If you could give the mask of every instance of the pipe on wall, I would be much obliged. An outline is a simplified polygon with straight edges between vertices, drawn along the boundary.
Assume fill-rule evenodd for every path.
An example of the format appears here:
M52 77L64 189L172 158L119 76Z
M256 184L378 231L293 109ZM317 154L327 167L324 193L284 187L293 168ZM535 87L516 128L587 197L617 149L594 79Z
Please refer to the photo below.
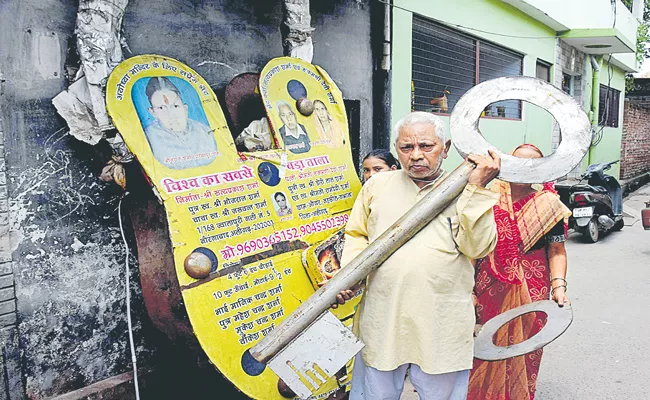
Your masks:
M600 71L602 67L602 56L597 57L592 55L590 58L592 69L592 90L591 103L590 118L592 126L592 134L596 134L598 127L599 103ZM588 165L591 165L593 145L587 153L587 157Z

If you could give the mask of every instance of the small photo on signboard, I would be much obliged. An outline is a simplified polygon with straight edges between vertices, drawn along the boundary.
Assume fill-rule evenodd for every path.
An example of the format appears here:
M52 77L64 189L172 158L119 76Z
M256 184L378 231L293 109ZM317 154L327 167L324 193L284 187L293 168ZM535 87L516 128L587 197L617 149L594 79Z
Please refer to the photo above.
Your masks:
M318 144L324 144L331 148L342 147L345 143L344 134L338 122L333 118L324 101L320 100L313 100L314 108L313 118L316 129L319 135L319 140Z
M272 195L272 202L275 208L276 214L281 217L291 216L293 212L288 199L286 195L282 192L277 192Z
M170 76L140 78L133 86L132 93L132 100L155 159L165 166L171 169L179 170L204 166L210 164L219 154L213 133L208 122L199 97L192 85L181 78Z
M305 127L297 122L296 112L290 104L284 101L278 101L276 107L280 119L283 125L280 127L279 132L285 145L287 150L294 154L300 154L309 152L311 148L311 143Z

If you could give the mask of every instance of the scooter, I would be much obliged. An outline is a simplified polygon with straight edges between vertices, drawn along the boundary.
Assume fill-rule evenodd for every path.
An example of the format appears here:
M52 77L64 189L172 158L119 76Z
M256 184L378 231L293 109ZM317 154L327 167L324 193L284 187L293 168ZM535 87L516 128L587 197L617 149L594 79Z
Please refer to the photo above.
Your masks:
M569 207L573 214L570 220L570 227L583 234L589 242L594 243L598 241L601 232L621 230L624 226L622 192L621 186L615 178L604 173L620 160L618 160L608 163L601 163L590 165L582 175L579 183L574 185L569 189L570 193ZM582 184L583 180L587 180L587 184Z

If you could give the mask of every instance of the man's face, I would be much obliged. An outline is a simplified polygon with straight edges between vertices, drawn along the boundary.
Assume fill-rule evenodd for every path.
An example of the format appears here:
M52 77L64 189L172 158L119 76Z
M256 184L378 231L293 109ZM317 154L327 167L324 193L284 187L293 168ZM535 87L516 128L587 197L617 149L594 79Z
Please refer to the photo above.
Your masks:
M294 131L297 125L296 117L292 110L286 105L281 105L279 114L281 119L285 126L286 126L292 131Z
M447 152L451 142L443 143L435 132L435 127L430 124L415 124L402 127L400 130L396 145L398 157L406 172L412 179L427 180L433 180L439 176L441 163L447 156Z
M150 101L152 106L149 110L154 117L159 120L163 127L174 132L183 132L186 130L188 118L188 107L184 104L178 94L173 91L164 89L156 91L152 96Z
M276 200L280 208L285 208L287 203L285 198L282 196L278 196L277 195Z

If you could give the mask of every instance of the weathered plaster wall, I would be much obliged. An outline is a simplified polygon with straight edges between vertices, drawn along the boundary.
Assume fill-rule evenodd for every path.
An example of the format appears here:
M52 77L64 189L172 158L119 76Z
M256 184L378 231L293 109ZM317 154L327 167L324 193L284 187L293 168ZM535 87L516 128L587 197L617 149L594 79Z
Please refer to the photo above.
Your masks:
M0 162L0 239L12 244L0 262L0 278L14 276L18 326L9 323L10 332L19 332L15 340L6 342L4 366L11 380L3 386L9 388L0 398L23 398L23 391L30 398L39 399L65 393L131 369L128 352L124 294L124 256L116 213L119 192L113 186L99 182L97 178L109 155L108 148L92 148L71 138L51 104L51 99L66 87L65 65L73 35L77 6L76 0L4 0L0 5L0 70L5 80L0 98L0 131L4 131L8 201L9 207L2 206L2 170ZM232 77L239 73L260 71L269 58L282 55L280 35L281 9L280 0L131 0L125 16L124 32L132 54L158 53L177 58L199 72L219 94ZM313 62L324 67L341 88L346 99L361 101L361 153L370 149L372 134L372 86L373 62L370 41L370 0L335 0L327 2L312 1L315 53ZM132 277L133 313L139 362L143 368L154 367L161 352L156 344L139 295L139 279L136 267ZM2 226L4 208L9 208L9 235ZM11 351L10 343L16 343L20 351ZM4 300L11 304L14 300L9 296Z
M271 58L282 56L281 34L282 12L280 0L233 0L211 1L185 0L131 0L125 14L124 23L125 37L133 54L160 53L182 61L202 75L218 94L233 77L243 72L259 72ZM372 96L373 61L371 48L370 16L370 0L344 0L322 1L311 0L314 52L313 63L326 69L342 91L345 99L361 100L361 130L350 134L361 135L361 155L372 149L373 106Z
M77 6L74 0L9 0L2 3L0 15L0 66L5 80L0 101L4 130L11 244L18 320L18 339L21 355L18 361L26 396L39 399L69 391L127 370L123 254L115 211L117 192L108 185L100 184L96 177L104 160L86 146L67 136L64 124L57 116L50 100L65 86L64 67L68 44L73 32ZM135 327L142 359L146 361L149 346L143 346L139 322ZM136 320L142 320L143 312L140 299L135 299ZM13 389L12 398L21 398Z

